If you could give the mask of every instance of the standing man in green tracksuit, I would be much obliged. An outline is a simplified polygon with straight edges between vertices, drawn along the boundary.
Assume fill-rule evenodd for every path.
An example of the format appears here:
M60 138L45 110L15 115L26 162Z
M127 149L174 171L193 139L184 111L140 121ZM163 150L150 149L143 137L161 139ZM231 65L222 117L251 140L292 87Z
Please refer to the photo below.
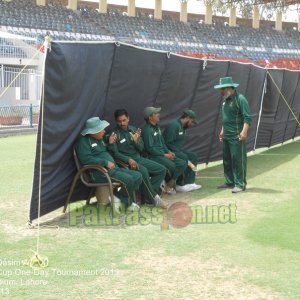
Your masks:
M176 192L175 186L177 181L178 177L182 175L187 167L187 161L184 160L176 156L176 154L168 149L166 145L159 126L158 123L160 119L160 114L161 108L149 107L144 108L144 117L146 124L142 128L142 137L144 142L145 150L149 156L150 159L155 161L160 164L164 165L167 169L166 183L165 188L165 192L169 194L175 194Z
M125 109L117 109L114 114L117 126L114 130L116 137L116 143L113 152L114 158L128 164L130 169L135 170L141 173L143 180L141 186L141 190L143 198L156 206L159 206L167 209L168 203L162 200L160 196L160 187L165 177L167 169L164 166L146 158L141 155L144 149L144 144L141 135L141 130L129 125L130 119L128 113Z
M198 124L196 119L196 115L194 111L186 109L180 118L170 123L165 129L163 134L166 145L169 149L175 153L176 157L186 161L188 166L182 176L178 178L176 187L176 191L183 191L181 192L192 191L201 188L201 185L197 185L195 182L195 177L197 169L198 159L196 154L190 151L183 149L183 147L185 140L186 130L194 124Z
M247 156L246 141L248 130L251 124L252 119L247 99L236 91L236 87L240 85L233 82L232 77L225 77L220 79L220 83L214 86L215 89L219 89L223 98L222 113L223 125L219 135L220 142L223 142L223 163L224 167L225 183L217 188L232 188L232 193L238 193L244 191L246 188L247 183L246 179L247 165Z
M108 140L108 145L103 139L105 132L105 128L109 126L108 122L104 120L100 120L99 117L94 117L87 120L84 128L81 133L81 135L76 144L76 152L79 160L82 165L97 164L101 165L107 170L112 182L116 182L121 184L121 189L117 196L119 196L122 203L126 206L132 205L134 209L135 190L137 191L142 181L142 177L140 173L136 171L118 168L115 163L114 159L108 151L108 149L114 145L116 141L116 135L112 134ZM98 170L91 170L90 175L93 182L106 182L106 178Z

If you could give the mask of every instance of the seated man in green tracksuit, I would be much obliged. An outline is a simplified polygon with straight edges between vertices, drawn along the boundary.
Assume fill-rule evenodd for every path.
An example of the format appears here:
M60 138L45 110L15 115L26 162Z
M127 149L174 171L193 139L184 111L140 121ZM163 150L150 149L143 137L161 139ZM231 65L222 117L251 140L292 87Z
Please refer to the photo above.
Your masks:
M121 183L121 189L118 193L122 203L126 206L133 205L135 197L134 194L139 188L142 181L142 177L140 173L136 171L119 168L115 163L115 162L108 150L116 142L116 135L112 134L109 138L108 145L104 142L103 138L105 134L105 128L109 126L108 122L104 120L101 120L97 117L93 117L86 121L85 127L81 133L82 136L79 138L76 144L76 152L79 160L82 165L94 164L98 164L106 168L110 177L113 182ZM91 179L95 182L106 182L106 178L97 170L91 170L90 173Z
M194 111L186 109L180 118L170 123L165 129L163 134L166 145L170 150L174 152L177 157L186 161L188 166L183 174L178 178L177 182L176 191L181 191L183 192L195 190L201 188L201 185L195 184L195 178L198 161L196 154L190 151L183 149L183 145L185 140L186 130L188 128L194 124L197 124L196 116Z
M130 119L128 113L125 109L117 109L114 114L117 126L114 130L114 132L117 136L113 154L115 159L122 161L129 165L130 169L136 170L142 174L143 180L141 186L142 197L150 203L163 208L167 208L167 202L163 201L159 195L160 193L160 187L166 175L166 168L162 165L141 156L144 149L144 144L142 138L140 138L141 134L141 130L129 125Z
M160 119L160 113L161 108L149 107L144 108L144 117L146 124L142 128L142 137L144 142L145 150L149 156L150 159L155 161L163 165L167 168L167 174L166 179L167 183L165 187L165 192L169 194L175 194L176 192L175 186L177 180L180 175L182 175L187 167L187 161L183 160L179 158L172 152L167 148L158 123Z

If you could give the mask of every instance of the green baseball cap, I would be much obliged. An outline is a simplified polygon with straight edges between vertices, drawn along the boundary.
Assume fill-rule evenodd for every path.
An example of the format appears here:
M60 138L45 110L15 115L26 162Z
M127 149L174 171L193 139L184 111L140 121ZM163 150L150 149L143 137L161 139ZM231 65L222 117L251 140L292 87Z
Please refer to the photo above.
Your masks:
M161 110L161 108L150 107L146 107L144 110L143 115L144 113L144 118L148 118L150 116L155 113L159 113Z
M189 117L193 120L193 123L197 124L199 123L197 119L196 118L196 114L193 110L187 109L183 111L183 114Z
M238 84L233 82L233 81L232 77L222 77L224 78L220 78L219 84L214 86L214 89L219 89L229 87L237 87L240 85Z
M107 121L103 120L99 120L101 119L98 117L92 117L87 120L85 124L85 128L82 130L81 135L85 136L87 134L94 134L98 133L103 130L110 125Z

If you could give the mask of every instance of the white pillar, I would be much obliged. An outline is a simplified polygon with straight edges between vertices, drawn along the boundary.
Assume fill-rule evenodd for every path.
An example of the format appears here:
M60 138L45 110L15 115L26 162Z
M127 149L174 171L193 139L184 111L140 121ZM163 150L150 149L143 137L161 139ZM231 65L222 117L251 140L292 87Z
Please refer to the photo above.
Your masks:
M41 6L45 6L46 4L46 0L36 0L36 4Z
M155 0L155 7L154 14L154 18L160 20L162 19L162 0Z
M236 8L235 6L231 6L230 9L229 25L231 27L235 27L236 25Z
M300 14L298 14L298 30L300 33Z
M212 5L211 3L207 3L205 6L206 10L205 17L205 24L207 24L211 25L212 23Z
M282 11L280 10L279 9L276 13L276 18L275 29L278 31L282 31Z
M135 0L128 0L128 16L133 17L135 17L136 13Z
M77 0L68 0L68 8L73 10L77 10L77 4L78 6Z
M254 29L258 29L260 26L260 13L259 8L256 4L254 7L253 5L253 15L252 26Z
M107 0L99 0L99 12L102 13L106 14L107 12Z
M181 1L180 19L181 22L185 22L186 24L187 20L187 1Z

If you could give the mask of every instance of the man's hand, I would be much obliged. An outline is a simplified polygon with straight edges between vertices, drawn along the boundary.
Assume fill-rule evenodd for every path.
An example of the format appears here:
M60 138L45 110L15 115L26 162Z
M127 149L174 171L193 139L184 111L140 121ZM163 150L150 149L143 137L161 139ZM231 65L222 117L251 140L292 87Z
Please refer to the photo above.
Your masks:
M239 141L245 141L247 137L247 133L243 131L239 134Z
M188 161L188 167L194 171L195 173L197 171L197 167L190 161Z
M117 137L116 133L113 132L110 136L109 139L109 144L114 144L116 141Z
M174 160L176 156L175 153L172 152L169 152L172 156Z
M239 141L245 141L247 137L248 130L250 126L250 125L246 123L245 122L242 130L239 135Z
M174 160L175 156L175 154L170 152L169 153L165 153L164 156L165 157L168 159L173 160Z
M133 134L131 131L130 134L134 142L135 143L137 144L139 139L141 136L141 130L139 127L136 132Z
M111 170L115 168L115 164L112 162L108 162L107 167L107 168Z
M222 142L223 140L223 127L219 134L219 141Z
M138 164L135 160L131 159L130 160L129 158L128 163L131 169L136 170L138 170Z

